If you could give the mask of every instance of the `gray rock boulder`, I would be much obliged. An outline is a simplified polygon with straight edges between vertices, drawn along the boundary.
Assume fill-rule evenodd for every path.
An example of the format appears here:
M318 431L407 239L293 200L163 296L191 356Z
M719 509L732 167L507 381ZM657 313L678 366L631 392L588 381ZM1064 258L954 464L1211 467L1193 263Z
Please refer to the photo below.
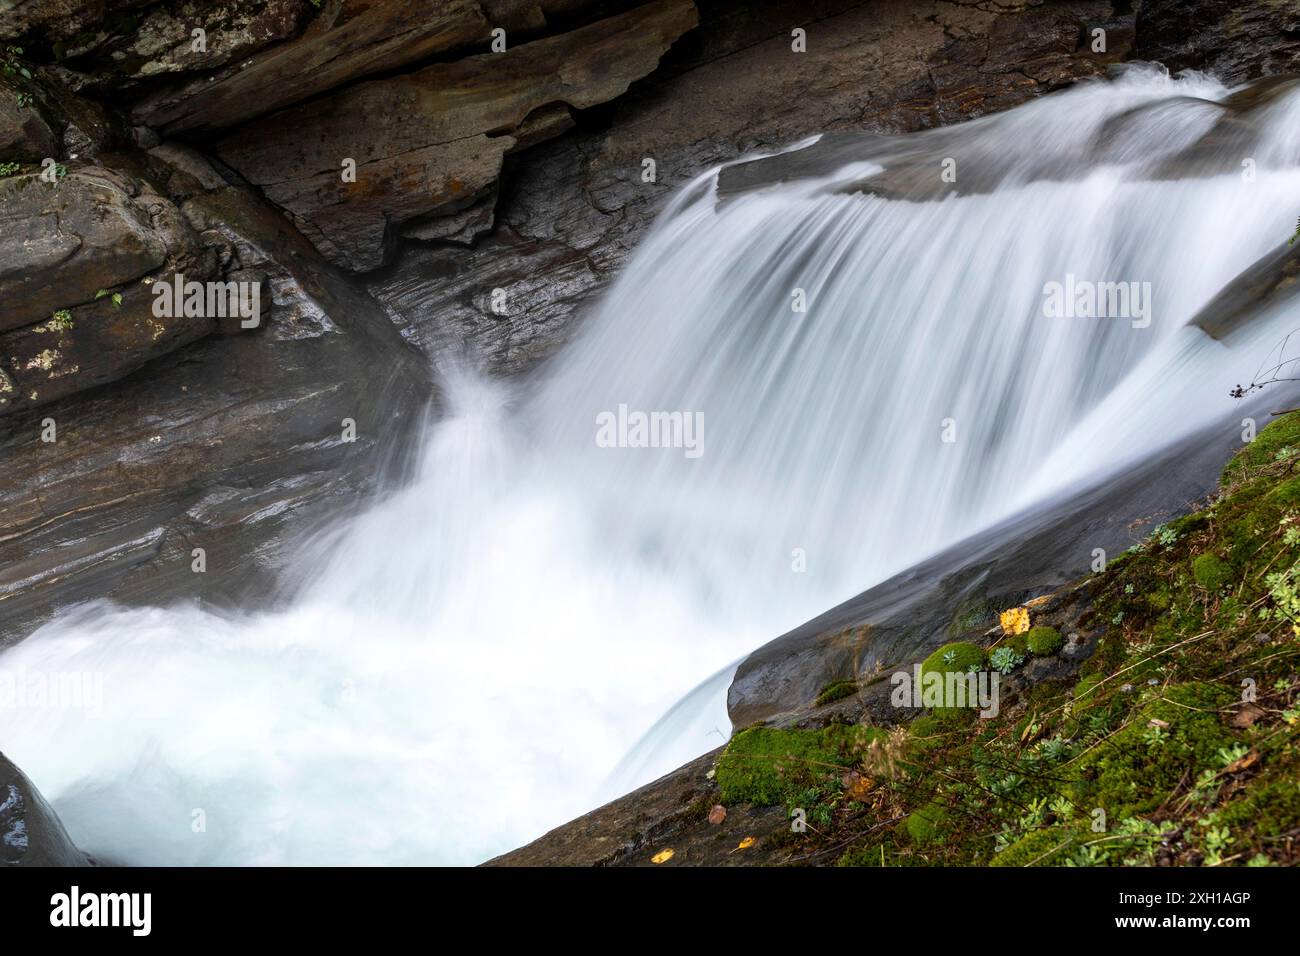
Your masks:
M1 753L0 756L0 867L15 866L39 866L80 867L89 865L86 856L76 848L54 811L27 777Z
M169 263L191 266L198 244L174 205L129 177L99 168L87 167L46 182L33 172L0 180L0 330L7 331L49 319L54 311L94 301L97 292L140 279Z
M187 315L179 308L164 316L155 315L151 283L181 274L188 280L206 280L218 274L215 250L205 247L177 206L135 177L87 166L48 183L32 172L0 180L0 361L0 415L48 402L123 377L148 361L218 330L217 319L208 315Z

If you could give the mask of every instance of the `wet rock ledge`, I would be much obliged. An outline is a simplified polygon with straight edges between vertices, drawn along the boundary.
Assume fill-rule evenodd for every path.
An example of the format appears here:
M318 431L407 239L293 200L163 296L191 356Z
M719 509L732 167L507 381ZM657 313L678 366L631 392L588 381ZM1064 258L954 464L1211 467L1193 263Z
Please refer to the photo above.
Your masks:
M0 753L0 867L19 866L45 866L78 867L90 865L86 856L75 847L58 818L28 778Z

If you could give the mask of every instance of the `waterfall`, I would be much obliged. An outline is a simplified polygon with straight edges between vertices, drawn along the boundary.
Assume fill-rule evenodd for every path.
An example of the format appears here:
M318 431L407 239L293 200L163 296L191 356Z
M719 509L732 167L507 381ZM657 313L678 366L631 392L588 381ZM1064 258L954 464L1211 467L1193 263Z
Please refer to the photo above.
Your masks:
M447 413L427 429L414 479L303 548L291 570L303 583L286 609L222 614L191 605L129 609L96 602L70 609L0 657L4 675L90 675L102 690L88 706L9 708L0 724L0 745L52 801L78 845L105 861L145 864L472 863L511 848L727 739L723 692L736 660L768 639L990 522L1141 457L1232 410L1228 389L1249 379L1265 351L1300 322L1299 308L1263 308L1230 343L1215 341L1188 321L1241 271L1282 244L1293 230L1300 187L1299 95L1292 86L1231 92L1209 78L1135 69L978 121L906 137L828 137L777 157L707 172L678 193L572 343L528 386L489 380L464 367L446 370ZM674 710L670 744L608 776L656 719L712 674L704 707ZM1122 314L1088 318L1076 292L1102 282L1133 284Z

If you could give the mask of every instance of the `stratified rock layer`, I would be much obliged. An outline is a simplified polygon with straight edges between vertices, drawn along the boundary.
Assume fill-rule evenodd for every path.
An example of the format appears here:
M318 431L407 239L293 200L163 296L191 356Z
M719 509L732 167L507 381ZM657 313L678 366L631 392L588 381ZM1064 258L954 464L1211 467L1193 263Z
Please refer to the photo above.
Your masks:
M394 235L389 228L420 216L462 210L496 182L506 153L563 131L570 124L564 111L541 111L558 103L584 110L619 96L636 80L652 71L673 41L697 22L691 0L662 0L558 36L427 68L405 76L367 82L249 124L215 144L218 156L294 216L301 229L333 263L360 272L381 266Z

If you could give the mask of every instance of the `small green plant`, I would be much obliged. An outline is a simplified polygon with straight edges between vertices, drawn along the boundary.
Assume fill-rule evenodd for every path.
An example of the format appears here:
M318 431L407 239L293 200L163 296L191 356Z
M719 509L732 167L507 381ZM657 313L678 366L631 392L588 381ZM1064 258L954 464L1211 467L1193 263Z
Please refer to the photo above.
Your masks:
M1264 611L1264 616L1276 620L1290 623L1294 626L1300 619L1300 592L1297 591L1296 576L1297 569L1300 565L1293 565L1289 568L1268 574L1264 579L1273 607Z
M1198 777L1192 788L1191 795L1192 800L1201 803L1211 803L1217 798L1220 788L1218 784L1218 773L1212 769L1205 769Z
M1056 762L1063 759L1068 752L1069 748L1065 741L1058 736L1041 741L1038 748L1042 756L1049 761Z
M51 329L59 331L67 331L73 327L73 322L70 310L62 309L54 312L51 319L48 324Z
M995 796L1000 797L1004 797L1016 791L1023 783L1023 778L1018 775L1013 773L992 782L989 786L989 791Z
M18 107L22 109L30 107L33 101L32 95L24 92L18 93L16 98Z
M1151 747L1157 747L1163 745L1167 740L1169 735L1166 729L1158 724L1152 724L1143 729L1143 738L1147 745Z
M989 661L991 667L1003 674L1008 674L1024 662L1024 657L1009 647L999 647L990 654Z
M20 171L21 163L13 162L0 163L0 178L8 177Z
M24 51L22 47L7 45L0 54L0 73L7 77L17 74L26 79L31 79L32 75L28 69L23 65L20 59Z
M1178 533L1172 529L1164 525L1158 525L1152 532L1151 537L1159 544L1166 547L1175 543L1179 538Z
M1095 844L1086 844L1079 847L1073 856L1062 862L1068 867L1092 867L1097 866L1105 862L1105 852Z
M112 303L115 307L120 308L122 304L122 294L115 292L110 294ZM96 293L94 299L97 301L106 296L110 296L109 290L105 289L99 289Z
M1198 820L1199 824L1205 828L1205 862L1212 866L1220 864L1223 860L1223 852L1232 843L1232 836L1228 827L1219 825L1219 818L1217 813L1212 813Z
M1249 752L1249 748L1241 744L1235 744L1229 747L1220 748L1216 755L1217 759L1221 766L1226 767L1234 763L1244 757Z
M1064 820L1069 818L1073 815L1075 808L1072 802L1065 795L1058 795L1051 800L1050 807L1051 811L1060 819Z

